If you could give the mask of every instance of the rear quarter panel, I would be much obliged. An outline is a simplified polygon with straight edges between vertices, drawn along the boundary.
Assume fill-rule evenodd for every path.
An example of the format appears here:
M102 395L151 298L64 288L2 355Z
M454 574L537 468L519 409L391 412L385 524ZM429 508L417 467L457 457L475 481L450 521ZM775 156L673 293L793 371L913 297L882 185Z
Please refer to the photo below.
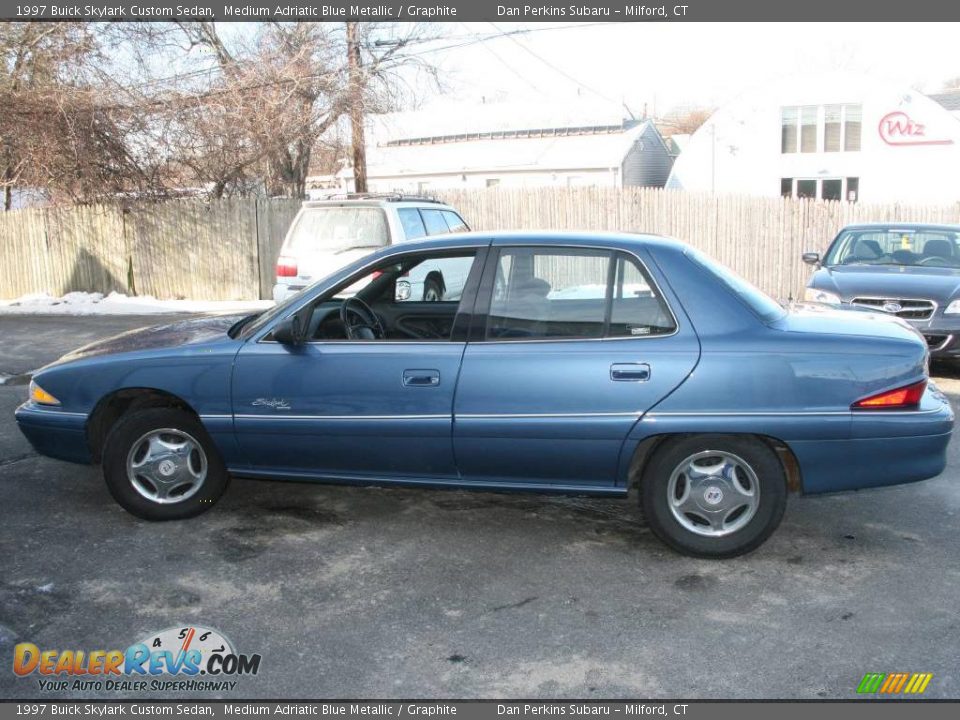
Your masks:
M815 324L803 332L791 332L776 324L767 325L704 270L683 257L681 253L655 250L654 255L681 300L700 339L702 350L699 364L686 381L642 418L631 432L628 448L652 436L676 433L750 433L780 440L793 450L801 464L805 492L841 489L838 461L847 459L863 468L864 475L884 472L872 465L870 457L849 457L858 450L851 440L935 435L951 431L953 418L941 395L931 388L919 412L881 413L851 412L850 405L862 397L910 383L926 376L926 346L910 332L893 332L889 338L815 331ZM854 486L870 484L861 476Z

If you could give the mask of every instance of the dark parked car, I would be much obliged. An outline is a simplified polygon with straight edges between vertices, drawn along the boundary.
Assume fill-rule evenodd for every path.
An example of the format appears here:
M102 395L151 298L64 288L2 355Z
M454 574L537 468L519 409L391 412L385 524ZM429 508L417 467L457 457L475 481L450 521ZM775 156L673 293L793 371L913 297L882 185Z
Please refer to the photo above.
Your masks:
M30 400L16 411L20 427L39 452L66 460L101 463L109 491L126 510L149 519L175 519L200 514L220 498L231 475L328 482L569 493L623 497L637 484L646 516L658 537L683 552L718 558L757 548L779 524L789 491L815 493L918 481L941 473L953 425L951 406L926 378L927 349L919 335L900 321L870 313L836 312L812 305L793 313L693 248L669 239L618 234L472 234L391 245L350 265L263 314L242 318L210 318L128 333L81 349L34 374ZM467 283L457 301L398 301L395 285L423 263L463 263Z
M804 299L848 309L877 311L902 318L923 334L934 358L960 357L960 225L938 225L909 223L853 225L843 228L822 257L817 253L804 253L804 261L818 268L808 283Z

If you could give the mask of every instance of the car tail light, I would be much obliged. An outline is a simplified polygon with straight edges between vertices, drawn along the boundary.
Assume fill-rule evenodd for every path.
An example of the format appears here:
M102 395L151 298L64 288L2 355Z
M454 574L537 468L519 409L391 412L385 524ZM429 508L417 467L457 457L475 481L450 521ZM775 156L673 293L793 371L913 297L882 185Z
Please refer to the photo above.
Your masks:
M295 258L284 256L280 256L276 266L276 273L277 277L295 277L298 273L298 266L297 261Z
M890 409L904 409L918 406L925 390L928 381L925 379L916 383L863 398L852 405L851 409L879 410Z

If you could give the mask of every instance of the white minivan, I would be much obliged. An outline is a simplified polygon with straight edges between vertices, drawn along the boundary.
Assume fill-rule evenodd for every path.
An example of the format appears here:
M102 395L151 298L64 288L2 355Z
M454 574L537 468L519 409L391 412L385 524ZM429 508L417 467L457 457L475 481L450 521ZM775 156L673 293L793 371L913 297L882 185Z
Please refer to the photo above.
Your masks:
M276 267L276 283L273 289L273 297L276 302L281 302L317 280L330 274L380 247L426 236L469 231L469 228L457 211L447 205L431 199L398 195L349 195L344 198L305 202L287 232ZM458 264L422 263L396 283L397 300L429 301L458 300L466 279L466 269L461 272Z

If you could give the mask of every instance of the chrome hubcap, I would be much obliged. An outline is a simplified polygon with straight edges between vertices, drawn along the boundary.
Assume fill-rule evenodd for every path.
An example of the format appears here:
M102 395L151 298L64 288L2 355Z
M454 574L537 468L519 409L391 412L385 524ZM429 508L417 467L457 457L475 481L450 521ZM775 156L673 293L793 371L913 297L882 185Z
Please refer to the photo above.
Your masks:
M722 451L703 451L690 456L681 462L673 471L668 482L667 495L668 505L675 519L687 530L699 535L717 537L728 535L744 527L754 516L759 504L760 488L756 473L744 460L735 455Z
M207 459L201 445L189 434L177 429L166 428L149 431L131 446L126 463L128 479L135 490L146 499L161 504L170 504L180 502L194 495L202 485L207 475Z

